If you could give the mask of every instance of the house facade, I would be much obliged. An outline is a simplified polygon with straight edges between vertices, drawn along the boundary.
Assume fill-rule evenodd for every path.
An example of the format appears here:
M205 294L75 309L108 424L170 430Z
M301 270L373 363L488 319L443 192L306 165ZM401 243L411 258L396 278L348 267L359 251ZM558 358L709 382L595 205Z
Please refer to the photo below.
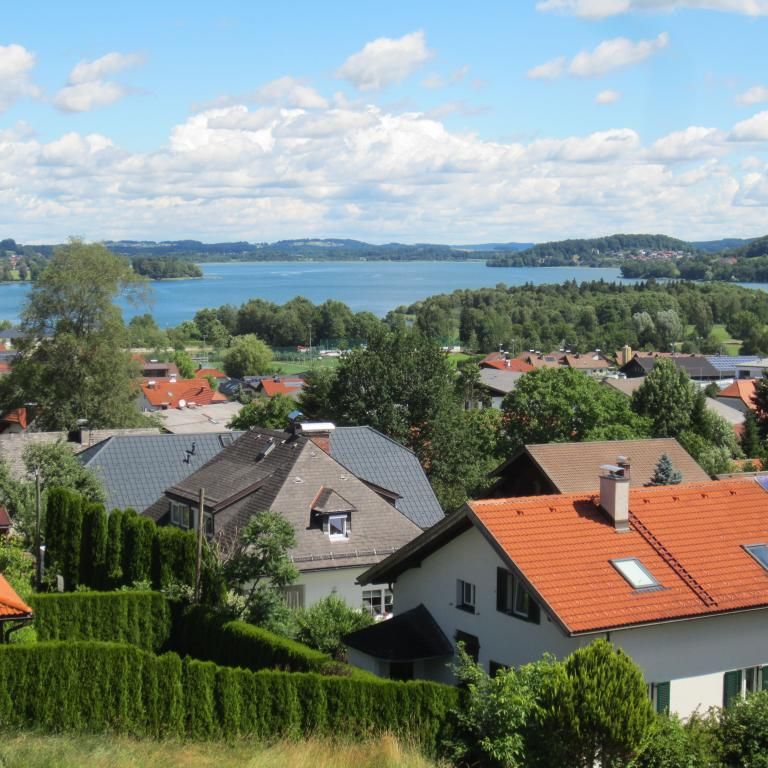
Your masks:
M768 686L768 506L768 491L753 480L629 489L629 467L614 465L603 468L599 493L474 501L362 576L363 585L371 578L391 583L396 594L395 622L405 614L399 645L377 643L378 625L347 637L352 662L380 675L414 676L452 683L453 650L459 640L487 671L533 662L547 652L561 658L597 638L605 638L631 655L641 668L658 712L668 709L684 717L728 702L735 696ZM408 657L407 633L417 639L429 636L431 642L421 658ZM412 628L414 613L422 617L417 630Z

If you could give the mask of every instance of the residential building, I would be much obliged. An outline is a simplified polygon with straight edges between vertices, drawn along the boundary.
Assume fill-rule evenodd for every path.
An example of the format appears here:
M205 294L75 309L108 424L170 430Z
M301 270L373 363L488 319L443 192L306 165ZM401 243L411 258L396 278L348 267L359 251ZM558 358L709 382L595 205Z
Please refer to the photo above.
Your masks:
M768 491L752 479L648 488L630 487L631 468L623 462L601 468L598 492L473 501L361 575L360 583L392 583L396 592L395 615L386 628L379 626L346 637L351 662L383 676L416 677L452 682L453 647L460 641L487 671L530 663L548 652L560 658L600 637L625 650L639 664L658 712L668 708L683 717L727 703L740 694L768 686L768 528Z
M168 379L173 378L175 379L179 377L179 371L177 366L174 362L170 362L154 360L146 360L142 355L132 355L132 359L140 366L142 377L146 379Z
M752 358L739 363L735 367L735 374L737 379L756 379L762 377L768 370L768 358Z
M487 393L490 398L491 407L500 409L504 398L514 389L519 379L525 374L521 372L485 368L480 370L480 383Z
M161 420L163 428L167 432L175 434L192 434L205 432L218 433L228 429L227 425L240 411L243 407L242 403L235 401L224 401L201 407L188 405L183 408L171 408L154 412L155 417Z
M32 609L21 599L2 574L0 574L0 644L7 642L11 632L15 631L31 621L33 617Z
M228 432L210 433L204 432L188 434L117 435L111 436L79 453L78 458L86 467L94 471L101 481L106 493L106 510L130 508L142 512L159 498L167 488L177 483L199 469L242 435L242 432Z
M616 368L607 357L602 354L598 349L593 352L582 354L576 354L566 353L562 358L564 366L592 375L606 374L610 369Z
M217 384L228 381L229 377L223 372L215 368L201 367L194 373L194 378L212 378L216 380Z
M498 480L482 495L486 498L499 498L596 490L599 482L593 468L615 461L616 455L623 455L631 461L633 469L631 483L633 487L647 485L662 455L667 454L675 468L682 473L683 482L706 482L711 479L674 438L656 438L658 439L538 444L525 445L490 474Z
M278 394L297 400L304 386L305 382L303 378L299 377L285 377L276 375L272 377L263 377L256 381L250 383L251 388L260 396L270 398Z
M6 536L10 532L12 525L11 521L10 516L5 506L0 506L0 536Z
M479 362L480 369L491 369L519 373L525 373L534 370L534 366L519 357L510 357L508 353L502 352L492 352Z
M356 582L362 572L419 535L425 522L420 504L397 508L399 492L379 485L370 466L362 477L330 455L332 424L294 424L291 431L258 429L248 432L194 473L169 488L145 513L159 523L196 528L199 490L205 489L205 532L225 543L234 541L254 514L268 510L276 511L293 525L297 543L290 553L301 577L287 591L288 602L295 606L309 605L334 592L353 606L364 605L377 615L390 612L393 598L386 582L362 587ZM345 447L346 456L355 451L352 444ZM356 436L350 436L346 443L353 443Z
M635 353L632 359L618 370L629 378L645 376L652 370L658 359L670 359L679 368L687 373L691 379L699 381L715 381L727 378L732 378L734 374L733 370L724 370L713 365L708 357L701 355L697 355L658 353Z
M720 391L717 399L721 402L745 414L750 410L755 410L753 399L755 392L755 379L737 379Z
M228 402L227 396L211 388L208 380L199 378L189 379L170 379L152 379L141 382L140 408L144 411L159 411L174 408L209 406Z

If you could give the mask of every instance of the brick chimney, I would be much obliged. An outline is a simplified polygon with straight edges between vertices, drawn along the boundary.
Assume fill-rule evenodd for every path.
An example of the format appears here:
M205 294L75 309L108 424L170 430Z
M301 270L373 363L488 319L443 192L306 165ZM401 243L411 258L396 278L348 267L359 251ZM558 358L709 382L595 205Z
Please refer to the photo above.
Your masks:
M625 532L629 530L629 523L628 519L629 511L630 465L627 457L619 456L616 465L601 465L600 470L600 507L606 513L613 523L617 532Z
M306 422L297 424L297 430L304 436L310 439L315 445L326 453L330 455L330 433L335 430L335 425L330 422Z

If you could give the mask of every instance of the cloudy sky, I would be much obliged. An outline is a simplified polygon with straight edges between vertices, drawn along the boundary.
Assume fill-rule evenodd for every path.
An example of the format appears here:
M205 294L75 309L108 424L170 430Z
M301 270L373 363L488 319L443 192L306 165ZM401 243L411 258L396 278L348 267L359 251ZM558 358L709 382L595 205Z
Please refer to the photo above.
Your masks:
M294 237L353 237L375 242L437 242L534 241L625 232L661 232L688 239L762 235L768 233L768 0L550 0L341 2L143 1L100 3L55 1L6 7L0 27L0 236L24 242L59 242L72 233L93 239L271 240Z

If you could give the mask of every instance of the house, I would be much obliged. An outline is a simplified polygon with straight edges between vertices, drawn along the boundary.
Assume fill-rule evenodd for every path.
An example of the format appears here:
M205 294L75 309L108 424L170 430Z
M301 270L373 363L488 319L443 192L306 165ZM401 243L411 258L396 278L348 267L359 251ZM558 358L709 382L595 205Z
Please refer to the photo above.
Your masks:
M712 364L707 356L697 355L659 353L635 353L632 359L618 370L629 378L634 378L640 376L646 376L653 368L658 359L670 359L680 369L686 372L691 379L699 381L715 381L729 377L728 371L719 368ZM731 371L730 378L734 375Z
M243 409L243 404L237 401L216 402L207 407L189 406L182 409L178 408L172 408L155 412L155 417L161 419L164 431L175 434L190 434L206 432L211 433L219 433L228 429L227 424Z
M305 384L304 379L299 377L284 377L276 375L271 377L263 377L249 384L257 395L267 398L270 398L278 394L297 400Z
M604 374L610 369L616 367L598 349L593 352L582 354L574 354L566 353L562 358L564 366L592 375Z
M486 498L498 498L587 491L596 490L598 481L593 468L614 461L617 454L628 457L633 467L631 486L643 486L649 482L662 455L667 454L675 468L682 473L683 482L706 482L711 479L674 438L657 439L538 444L525 445L490 474L498 480L482 495Z
M0 434L17 434L24 433L28 426L28 412L26 407L21 407L4 412L0 418Z
M755 379L737 379L725 388L721 390L717 398L721 402L745 414L750 410L755 410L753 399L755 392Z
M212 389L207 379L152 379L141 382L140 409L144 411L159 411L171 408L178 408L208 406L228 402L227 396Z
M180 374L177 365L173 362L167 362L155 360L147 360L139 355L133 355L132 358L140 367L142 377L146 379L163 379L178 378Z
M223 372L215 368L201 367L196 372L195 370L194 378L214 379L218 385L229 380L229 377Z
M243 432L230 432L208 433L186 434L114 435L78 453L78 458L84 466L94 471L101 481L106 493L105 507L109 512L113 509L133 509L140 513L151 505L164 493L165 489L179 482L197 470L241 436Z
M522 359L509 356L507 352L492 352L479 362L480 369L491 369L519 373L525 373L534 370L534 366Z
M599 492L473 501L361 575L360 584L387 582L395 586L396 614L385 630L394 641L389 646L380 626L346 637L351 662L383 676L416 677L452 682L453 646L460 641L487 671L533 662L547 652L561 658L597 638L605 638L628 653L641 668L657 711L668 709L684 717L768 684L768 527L768 491L753 479L630 489L630 466L618 464L601 468Z
M724 375L724 378L750 378L755 376L748 376L749 369L760 363L760 357L755 355L741 356L731 356L726 354L724 355L707 355L707 360ZM763 374L757 373L756 377Z
M487 392L490 397L491 407L500 409L504 398L514 389L519 379L525 374L521 372L485 368L480 370L480 383Z
M365 605L372 613L389 613L392 597L386 583L372 584L364 589L356 583L362 572L419 535L423 519L409 508L396 508L398 492L378 485L369 468L364 479L329 454L333 424L293 424L290 431L260 429L248 432L198 470L170 488L143 513L160 523L196 528L199 489L205 489L205 532L226 544L235 540L254 514L268 509L281 514L293 525L297 544L289 553L301 576L285 593L289 603L296 607L310 605L333 592L353 606Z
M739 379L754 379L762 377L768 369L768 359L752 358L735 365L735 377Z
M6 536L10 532L12 525L11 519L6 507L4 506L0 506L0 536Z
M0 643L7 642L11 632L15 631L31 621L33 617L32 609L25 603L21 599L2 574L0 574Z

